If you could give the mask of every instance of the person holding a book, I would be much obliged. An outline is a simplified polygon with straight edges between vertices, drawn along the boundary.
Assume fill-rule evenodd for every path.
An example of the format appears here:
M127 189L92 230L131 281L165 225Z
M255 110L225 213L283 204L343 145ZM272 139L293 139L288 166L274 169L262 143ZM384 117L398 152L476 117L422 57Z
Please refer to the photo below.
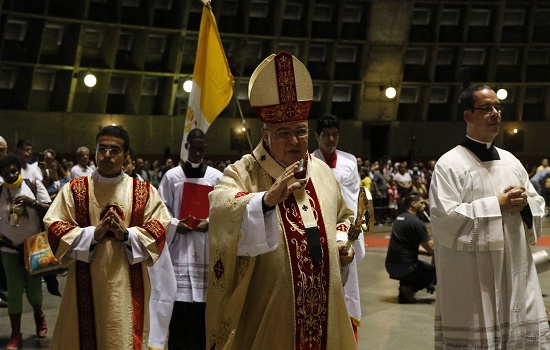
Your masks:
M205 315L208 265L209 257L208 251L209 241L208 235L209 225L208 219L209 213L209 204L208 195L223 175L220 171L203 163L206 146L204 131L198 129L194 129L189 132L185 145L188 152L187 160L181 165L168 170L159 184L159 193L172 216L171 226L176 226L176 232L172 241L167 242L177 283L177 291L169 329L168 349L205 349Z

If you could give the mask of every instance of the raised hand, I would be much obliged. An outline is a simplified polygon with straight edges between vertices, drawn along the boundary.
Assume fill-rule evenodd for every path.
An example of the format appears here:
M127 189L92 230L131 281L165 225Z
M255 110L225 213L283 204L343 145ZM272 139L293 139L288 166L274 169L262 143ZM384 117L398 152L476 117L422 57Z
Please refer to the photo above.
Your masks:
M279 176L266 193L264 197L264 204L271 207L275 206L283 201L296 189L300 188L301 184L298 180L288 185L288 181L293 178L295 172L299 166L299 162L297 161L285 169L283 173Z

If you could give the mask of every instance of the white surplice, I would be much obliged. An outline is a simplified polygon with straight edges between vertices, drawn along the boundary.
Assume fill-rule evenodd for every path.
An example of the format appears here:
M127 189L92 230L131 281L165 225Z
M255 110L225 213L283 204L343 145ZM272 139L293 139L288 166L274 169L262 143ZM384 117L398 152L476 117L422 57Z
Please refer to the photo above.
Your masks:
M336 167L331 169L333 173L338 180L342 187L342 191L347 205L354 213L354 219L357 213L359 189L361 181L359 175L356 157L349 153L338 150L336 150ZM355 255L354 259L350 265L349 275L344 287L346 300L346 304L348 312L353 319L355 324L359 326L361 318L361 308L359 284L357 268L358 264L362 261L365 255L365 250L364 235L362 231L359 237L353 244ZM313 151L314 156L326 162L325 158L320 149Z
M173 270L169 249L163 249L156 263L152 266L148 266L149 278L151 286L151 293L149 303L149 310L150 326L148 342L149 348L160 349L164 349L166 341L173 309L176 292L176 282ZM175 227L169 227L166 237L167 242L171 241L175 233Z
M550 349L550 337L547 318L537 274L529 246L535 244L542 231L542 219L544 215L544 199L536 193L523 166L511 153L497 148L500 160L482 162L464 146L457 146L438 159L430 188L431 221L433 230L437 275L437 288L435 326L435 349ZM508 185L521 185L527 189L528 205L532 214L532 229L526 226L519 212L501 212L497 197Z
M209 255L208 250L209 244L208 233L193 231L185 234L174 234L173 239L167 242L177 283L176 301L187 302L206 302L206 293ZM171 229L175 229L179 222L179 215L181 207L185 182L208 186L216 186L223 174L213 167L208 166L204 176L200 178L187 178L182 168L178 166L169 170L164 176L159 186L159 193L172 216Z

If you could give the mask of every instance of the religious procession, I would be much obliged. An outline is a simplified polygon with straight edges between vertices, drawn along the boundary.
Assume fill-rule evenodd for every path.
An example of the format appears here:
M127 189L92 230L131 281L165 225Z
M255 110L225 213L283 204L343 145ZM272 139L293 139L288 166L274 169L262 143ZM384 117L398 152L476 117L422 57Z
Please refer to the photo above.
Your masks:
M154 1L120 1L118 21L179 21L169 10L184 10L197 25L195 57L179 153L153 157L141 150L142 138L138 128L112 122L100 125L93 133L93 143L81 142L72 156L58 151L64 147L61 141L38 142L2 126L0 133L0 343L6 349L190 350L219 349L329 350L402 349L550 349L550 332L547 308L550 282L543 278L550 265L544 229L549 226L550 198L544 190L550 171L547 159L531 171L510 147L500 147L504 100L495 86L464 76L456 107L462 124L461 139L436 157L416 157L412 146L409 155L375 157L350 150L345 109L319 107L318 66L283 45L270 47L268 55L246 57L252 63L248 79L234 76L220 34L213 9L231 10L204 0L189 5ZM207 131L231 102L236 104L242 124L241 151L233 159L214 157L216 141ZM12 27L21 24L8 15L29 12L30 8L7 1L0 13ZM96 12L108 17L104 1L85 1L90 22ZM314 0L310 15L320 19L331 6ZM358 2L343 1L342 16L353 19L351 10L363 9ZM43 12L62 17L67 14L47 0ZM249 1L251 14L261 14L264 2ZM132 32L135 28L126 23L116 30ZM0 72L7 60L0 47ZM283 18L292 20L291 12L280 11ZM299 1L286 3L303 10ZM174 91L171 102L174 108L178 92ZM172 66L175 56L162 63Z

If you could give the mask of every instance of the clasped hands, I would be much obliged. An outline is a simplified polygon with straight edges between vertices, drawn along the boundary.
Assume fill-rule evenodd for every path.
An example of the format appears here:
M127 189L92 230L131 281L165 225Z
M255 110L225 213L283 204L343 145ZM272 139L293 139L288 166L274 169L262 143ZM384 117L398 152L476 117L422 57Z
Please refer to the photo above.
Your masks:
M101 220L99 225L96 228L94 232L94 239L99 242L101 240L102 240L107 233L112 232L117 240L123 241L124 240L127 228L124 222L117 213L114 208L110 208L105 215Z
M502 213L503 212L510 211L514 211L518 212L522 210L527 204L527 196L525 187L521 186L514 186L510 185L502 193L497 196Z

